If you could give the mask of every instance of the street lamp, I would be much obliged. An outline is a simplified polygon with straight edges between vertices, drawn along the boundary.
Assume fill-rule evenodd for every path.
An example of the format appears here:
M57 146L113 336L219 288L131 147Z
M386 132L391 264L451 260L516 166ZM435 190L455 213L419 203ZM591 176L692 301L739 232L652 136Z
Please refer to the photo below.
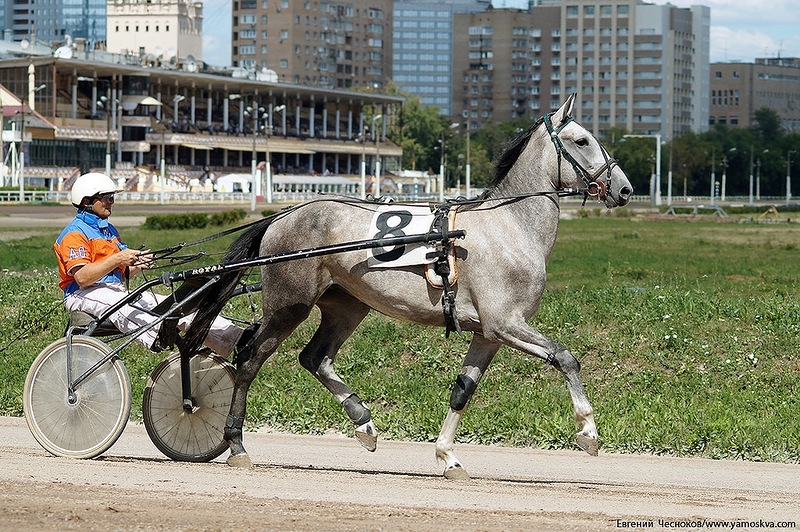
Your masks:
M440 198L440 202L444 202L444 198L445 166L445 133L446 129L443 129L442 132L441 143L440 166L439 194ZM456 122L452 122L447 129L453 129L458 128L460 124Z
M787 153L787 165L786 188L786 204L787 208L790 204L791 194L791 155L797 151L795 150L789 150Z
M660 206L662 202L661 201L661 134L628 134L623 137L626 138L654 138L656 141L656 168L655 172L656 180L654 193L651 194L651 203L656 206Z
M244 114L253 116L253 138L251 164L251 211L255 211L256 205L256 196L260 191L260 181L257 177L257 157L256 142L259 129L259 120L268 117L263 107L257 107L254 101L254 107L247 107Z
M379 151L380 133L376 126L376 122L382 119L382 114L374 115L372 121L373 133L375 140L376 153L375 172L375 185L374 194L376 198L380 196L380 180L381 164Z
M756 199L760 201L761 197L760 196L760 175L761 159L759 156L756 163L757 168L756 185ZM762 150L762 154L765 154L769 152L769 149Z
M720 198L721 202L725 202L726 198L726 172L728 164L727 155L725 155L722 162L723 168L723 173L721 187L721 194ZM736 151L736 147L732 147L727 151L731 153Z
M465 124L467 132L466 135L466 159L465 182L465 194L468 199L471 193L471 176L470 153L470 136L469 119Z
M712 148L712 162L711 171L710 194L710 203L713 207L715 203L715 150L716 146L714 145Z
M283 104L272 109L272 111L269 115L266 133L266 203L272 203L272 189L271 158L269 146L269 139L273 128L272 121L272 113L282 112L286 106Z
M26 115L24 98L21 103L21 107L19 111L21 119L21 125L20 129L21 135L20 140L19 163L18 169L19 173L19 202L24 204L24 175L25 153L25 127ZM46 84L42 84L29 90L29 102L28 107L32 110L30 103L35 97L35 93L47 87ZM30 76L34 66L31 64L28 70ZM32 77L30 79L32 82Z
M364 124L360 137L362 145L361 166L361 198L362 200L366 199L366 138L368 133L369 127Z

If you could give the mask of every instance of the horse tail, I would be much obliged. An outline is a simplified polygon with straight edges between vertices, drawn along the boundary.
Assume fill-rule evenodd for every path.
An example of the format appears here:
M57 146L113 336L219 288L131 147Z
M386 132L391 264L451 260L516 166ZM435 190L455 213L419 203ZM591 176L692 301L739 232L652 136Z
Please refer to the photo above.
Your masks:
M200 298L197 312L184 337L184 350L191 353L196 352L204 342L212 323L222 310L244 274L245 270L243 269L220 275L220 280L211 286ZM253 258L258 256L262 237L276 217L274 215L252 225L240 236L233 243L229 248L224 258L224 263L228 263Z

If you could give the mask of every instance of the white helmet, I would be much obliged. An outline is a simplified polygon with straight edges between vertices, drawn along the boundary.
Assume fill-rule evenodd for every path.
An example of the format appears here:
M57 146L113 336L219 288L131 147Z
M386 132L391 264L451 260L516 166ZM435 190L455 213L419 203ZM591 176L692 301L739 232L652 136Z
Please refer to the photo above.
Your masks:
M72 187L70 194L70 200L75 207L79 207L84 198L101 194L121 192L122 191L112 179L103 173L95 172L89 172L78 177Z

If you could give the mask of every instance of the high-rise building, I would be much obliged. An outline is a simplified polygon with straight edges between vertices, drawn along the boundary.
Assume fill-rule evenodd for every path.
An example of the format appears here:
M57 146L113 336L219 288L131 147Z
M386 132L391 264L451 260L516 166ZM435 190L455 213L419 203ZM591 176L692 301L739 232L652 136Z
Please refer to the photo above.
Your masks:
M48 44L63 41L69 36L72 40L83 39L91 46L106 39L106 0L47 0L43 2L35 2L27 0L4 0L0 9L0 26L4 39L13 41L34 40Z
M418 98L423 106L437 106L444 115L453 115L452 102L453 82L452 65L458 54L454 53L454 14L459 13L483 12L490 4L490 0L443 0L436 2L417 0L394 0L393 59L393 82L404 91Z
M392 0L306 1L292 0L238 0L233 2L232 19L232 66L256 72L274 71L278 80L290 83L338 89L365 88L383 91L392 74Z
M173 61L201 61L202 55L203 3L190 0L149 0L145 3L138 0L108 0L108 30L107 50L112 53L125 53L143 56L152 55L154 59L166 62Z
M788 133L800 132L800 58L779 58L757 58L754 63L715 63L711 65L710 88L711 99L709 121L710 125L723 124L736 128L748 128L754 124L754 114L758 109L767 108L776 112L780 118L783 129Z
M456 15L454 31L453 89L454 115L470 118L471 128L528 115L535 116L557 108L570 93L578 93L578 118L584 126L600 136L615 125L637 134L660 135L664 139L689 131L701 132L707 128L708 104L707 78L709 50L709 9L703 6L685 9L667 5L646 4L639 0L540 0L528 10L488 9L484 13Z

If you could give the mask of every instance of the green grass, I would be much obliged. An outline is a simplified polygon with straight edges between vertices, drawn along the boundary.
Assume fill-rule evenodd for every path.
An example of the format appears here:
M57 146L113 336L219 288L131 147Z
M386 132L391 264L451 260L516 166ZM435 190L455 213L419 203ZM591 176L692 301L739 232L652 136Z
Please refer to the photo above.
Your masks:
M582 377L596 411L602 447L606 452L645 453L737 459L797 462L800 458L800 383L800 312L799 225L722 222L646 221L635 218L588 218L563 221L548 272L548 289L532 325L570 348L583 364ZM337 357L337 371L369 405L382 438L434 441L447 409L451 387L468 342L455 335L445 340L443 330L422 328L371 314ZM571 402L561 377L553 368L544 372L542 362L508 349L500 350L467 411L458 434L458 441L549 448L574 448ZM0 276L0 348L7 345L0 368L0 414L21 416L21 391L28 366L39 351L62 334L66 317L60 306L50 247L55 234L0 243L0 267L12 270ZM271 357L250 389L247 427L263 426L304 433L322 433L331 429L350 434L352 426L338 404L297 362L296 357L315 328L316 313ZM134 344L122 354L134 387L133 418L141 419L141 392L159 357ZM155 248L206 236L211 230L193 232L126 230L128 244ZM250 313L246 301L236 301L227 312L241 316ZM222 251L228 242L204 244L211 253ZM25 337L12 341L16 335L31 327ZM46 320L38 319L52 308Z

